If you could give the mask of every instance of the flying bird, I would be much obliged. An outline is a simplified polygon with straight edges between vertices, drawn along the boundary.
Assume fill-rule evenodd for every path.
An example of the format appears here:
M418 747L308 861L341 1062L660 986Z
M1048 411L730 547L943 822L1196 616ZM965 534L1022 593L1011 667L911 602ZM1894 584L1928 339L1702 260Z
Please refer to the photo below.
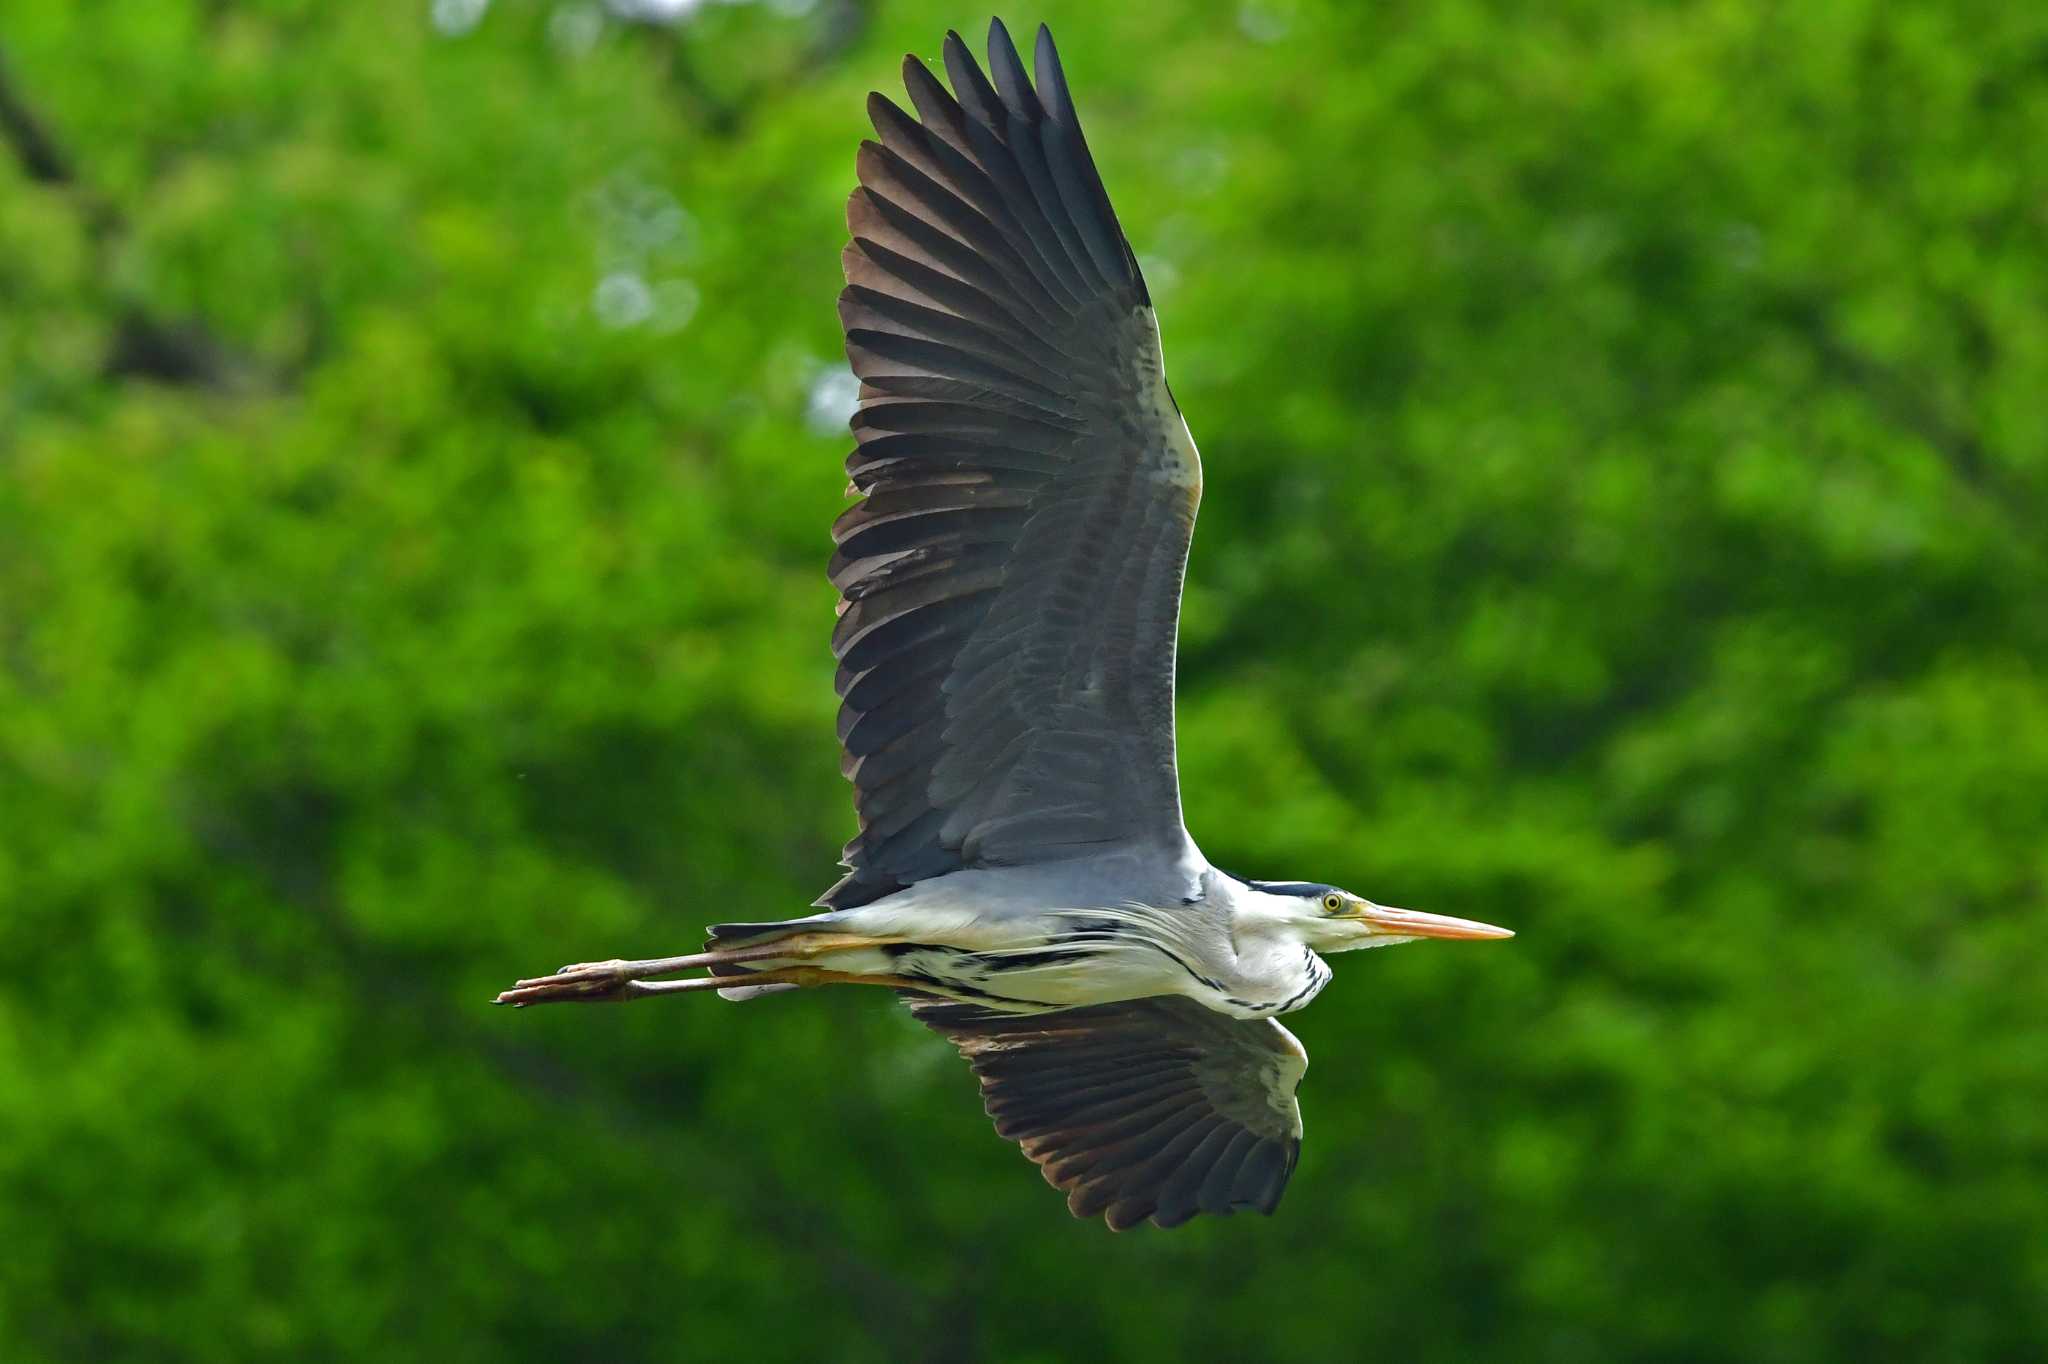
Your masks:
M859 395L848 467L855 504L836 520L829 573L841 596L833 638L843 771L854 785L859 831L844 850L845 873L807 918L715 925L701 953L571 966L504 991L499 1004L618 1001L715 988L729 1000L834 983L886 986L970 1061L999 1135L1017 1142L1079 1217L1103 1216L1112 1229L1277 1206L1297 1161L1303 1129L1295 1096L1307 1055L1276 1017L1308 1005L1330 981L1329 954L1416 940L1511 937L1488 924L1388 907L1318 881L1244 879L1210 865L1184 828L1175 757L1175 650L1182 580L1203 483L1197 450L1164 375L1160 336L1145 282L1090 156L1052 37L1039 28L1032 81L1001 21L991 22L986 75L956 33L943 44L949 89L914 55L902 67L914 115L877 92L867 105L878 138L860 147L839 308Z

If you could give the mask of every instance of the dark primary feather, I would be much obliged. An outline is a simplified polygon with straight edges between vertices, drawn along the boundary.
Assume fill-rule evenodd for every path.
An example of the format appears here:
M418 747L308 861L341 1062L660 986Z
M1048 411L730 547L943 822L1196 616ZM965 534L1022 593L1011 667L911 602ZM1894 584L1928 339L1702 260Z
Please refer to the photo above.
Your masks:
M1118 1231L1147 1219L1170 1228L1200 1213L1225 1214L1252 1207L1269 1215L1277 1207L1298 1157L1302 1128L1294 1094L1306 1067L1306 1054L1288 1031L1272 1020L1241 1021L1181 998L1157 998L1031 1015L993 1013L972 1006L913 996L915 1016L953 1042L979 1075L985 1104L1000 1136L1017 1142L1081 1218L1102 1215Z
M1160 379L1157 335L1143 281L1090 158L1049 33L1038 33L1035 89L1000 22L989 33L990 83L956 34L944 44L952 94L914 57L903 70L916 117L876 94L869 107L879 141L862 145L840 307L850 361L862 384L848 471L861 500L838 520L831 574L843 597L835 636L844 771L854 783L861 830L844 854L851 872L819 903L855 907L928 876L971 866L1049 860L1139 841L1174 848L1182 837L1172 722L1174 648L1181 580L1200 488L1184 429Z

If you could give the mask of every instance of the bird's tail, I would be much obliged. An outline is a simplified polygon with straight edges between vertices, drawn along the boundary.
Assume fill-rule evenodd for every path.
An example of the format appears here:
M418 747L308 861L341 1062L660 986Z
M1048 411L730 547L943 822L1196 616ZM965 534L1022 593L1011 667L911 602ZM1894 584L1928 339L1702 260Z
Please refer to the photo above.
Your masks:
M830 915L816 915L803 918L773 921L720 923L708 926L706 950L725 950L744 945L750 946L773 941L775 937L818 928Z
M816 929L829 913L801 918L775 921L722 923L709 926L705 951L722 951L771 944L778 938ZM735 1002L800 988L787 982L758 985L737 985L718 990L720 997ZM714 964L705 968L714 977L738 977L753 974L758 968L744 965Z

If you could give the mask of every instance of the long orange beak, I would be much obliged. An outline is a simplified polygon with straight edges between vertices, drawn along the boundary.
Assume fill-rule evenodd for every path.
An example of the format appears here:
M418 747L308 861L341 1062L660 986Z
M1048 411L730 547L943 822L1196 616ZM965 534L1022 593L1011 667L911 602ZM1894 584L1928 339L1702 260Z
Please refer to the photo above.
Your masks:
M1358 917L1368 925L1373 936L1391 936L1459 940L1505 939L1515 936L1511 930L1476 921L1372 904L1368 904Z

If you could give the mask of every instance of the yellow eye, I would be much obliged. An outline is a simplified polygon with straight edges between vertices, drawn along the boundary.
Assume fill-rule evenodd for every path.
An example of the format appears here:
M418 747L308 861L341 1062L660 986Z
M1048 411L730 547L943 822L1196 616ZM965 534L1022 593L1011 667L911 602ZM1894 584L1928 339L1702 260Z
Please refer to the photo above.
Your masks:
M1344 896L1333 892L1325 895L1322 901L1323 908L1328 912L1333 914L1341 912L1345 906Z

